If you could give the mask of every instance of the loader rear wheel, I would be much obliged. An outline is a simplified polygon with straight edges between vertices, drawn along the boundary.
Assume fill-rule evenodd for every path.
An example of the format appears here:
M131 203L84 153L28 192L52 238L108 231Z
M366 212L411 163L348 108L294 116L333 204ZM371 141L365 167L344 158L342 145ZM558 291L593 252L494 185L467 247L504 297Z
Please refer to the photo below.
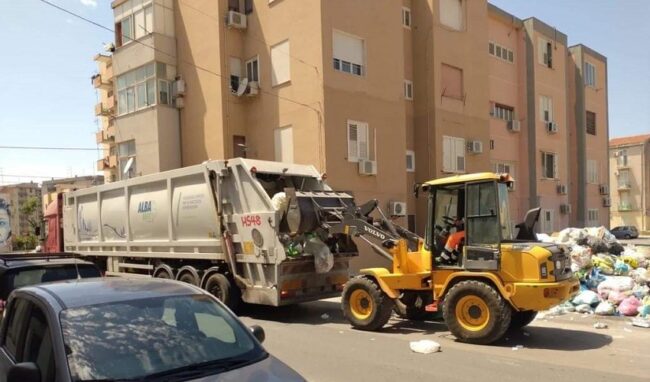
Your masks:
M510 326L510 330L515 330L520 329L528 325L536 318L537 312L535 311L513 311Z
M459 341L477 344L488 344L500 339L509 327L511 320L512 309L496 290L485 282L474 280L467 280L455 284L448 292L444 298L443 305L443 316L450 331Z
M373 280L363 277L355 277L348 281L345 286L342 295L342 309L344 317L351 323L354 328L362 330L373 331L381 329L389 320L394 306L393 301L383 292L378 284Z
M223 274L219 273L214 273L206 279L204 289L216 297L227 306L234 311L241 305L241 291L233 281Z

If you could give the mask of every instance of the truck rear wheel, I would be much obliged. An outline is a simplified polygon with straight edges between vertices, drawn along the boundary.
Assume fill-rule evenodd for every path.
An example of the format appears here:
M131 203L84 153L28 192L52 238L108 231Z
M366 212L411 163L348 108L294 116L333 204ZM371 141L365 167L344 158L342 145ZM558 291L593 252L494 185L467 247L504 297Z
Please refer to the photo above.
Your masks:
M393 301L382 291L380 287L375 281L365 277L356 277L349 280L345 285L342 295L342 309L344 317L351 323L354 328L362 330L373 331L381 329L389 320L394 306Z
M475 280L460 281L450 289L444 298L443 305L443 314L446 324L453 335L463 342L478 344L488 344L500 339L509 327L511 320L512 309L497 291L491 286L484 282Z
M536 318L537 312L535 311L513 311L510 326L510 330L515 330L520 329L528 325Z
M219 273L214 273L208 277L205 283L204 289L216 297L227 306L234 311L238 308L241 302L241 292L240 290L233 281L223 274Z

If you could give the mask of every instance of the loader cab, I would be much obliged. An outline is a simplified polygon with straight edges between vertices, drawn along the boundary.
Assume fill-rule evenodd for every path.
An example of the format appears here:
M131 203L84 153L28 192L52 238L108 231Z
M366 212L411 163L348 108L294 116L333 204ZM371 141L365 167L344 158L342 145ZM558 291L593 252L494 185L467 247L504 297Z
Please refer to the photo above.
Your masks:
M509 176L490 173L462 175L444 178L429 182L422 187L428 193L428 221L425 240L426 248L431 252L435 268L460 268L470 270L498 270L500 261L500 243L514 240L509 210L508 190L509 184L512 180Z

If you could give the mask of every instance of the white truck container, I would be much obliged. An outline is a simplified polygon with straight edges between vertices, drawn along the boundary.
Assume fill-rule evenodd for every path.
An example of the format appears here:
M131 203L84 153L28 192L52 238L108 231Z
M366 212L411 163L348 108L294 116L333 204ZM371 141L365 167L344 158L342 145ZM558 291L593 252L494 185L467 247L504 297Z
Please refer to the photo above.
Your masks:
M201 286L234 307L238 301L276 306L319 299L339 295L343 285L349 279L349 257L358 255L357 248L349 235L328 233L328 223L354 202L349 193L331 191L313 166L235 158L228 160L208 161L202 164L71 192L64 195L63 221L65 251L91 258L104 267L108 276L137 275L175 279Z

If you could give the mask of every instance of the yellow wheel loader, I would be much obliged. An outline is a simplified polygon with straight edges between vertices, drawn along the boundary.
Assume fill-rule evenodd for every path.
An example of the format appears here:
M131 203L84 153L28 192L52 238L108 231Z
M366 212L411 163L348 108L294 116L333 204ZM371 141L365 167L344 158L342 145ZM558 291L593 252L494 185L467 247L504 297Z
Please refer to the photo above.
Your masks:
M362 269L359 275L349 280L344 287L342 295L342 312L355 329L379 331L387 322L395 309L404 317L416 320L425 317L427 313L442 310L443 317L453 335L460 341L481 344L491 343L501 338L509 328L520 328L530 323L538 312L564 302L579 291L579 283L571 271L568 251L561 246L538 242L533 229L539 217L540 208L529 210L523 223L513 227L509 215L509 188L515 181L508 174L478 173L446 177L415 186L415 192L425 193L428 199L428 215L425 238L420 237L392 223L377 207L377 200L358 207L352 205L337 224L329 228L331 233L339 232L355 236L367 242L375 252L392 261L392 269L378 268ZM376 219L369 215L377 209L382 217Z

